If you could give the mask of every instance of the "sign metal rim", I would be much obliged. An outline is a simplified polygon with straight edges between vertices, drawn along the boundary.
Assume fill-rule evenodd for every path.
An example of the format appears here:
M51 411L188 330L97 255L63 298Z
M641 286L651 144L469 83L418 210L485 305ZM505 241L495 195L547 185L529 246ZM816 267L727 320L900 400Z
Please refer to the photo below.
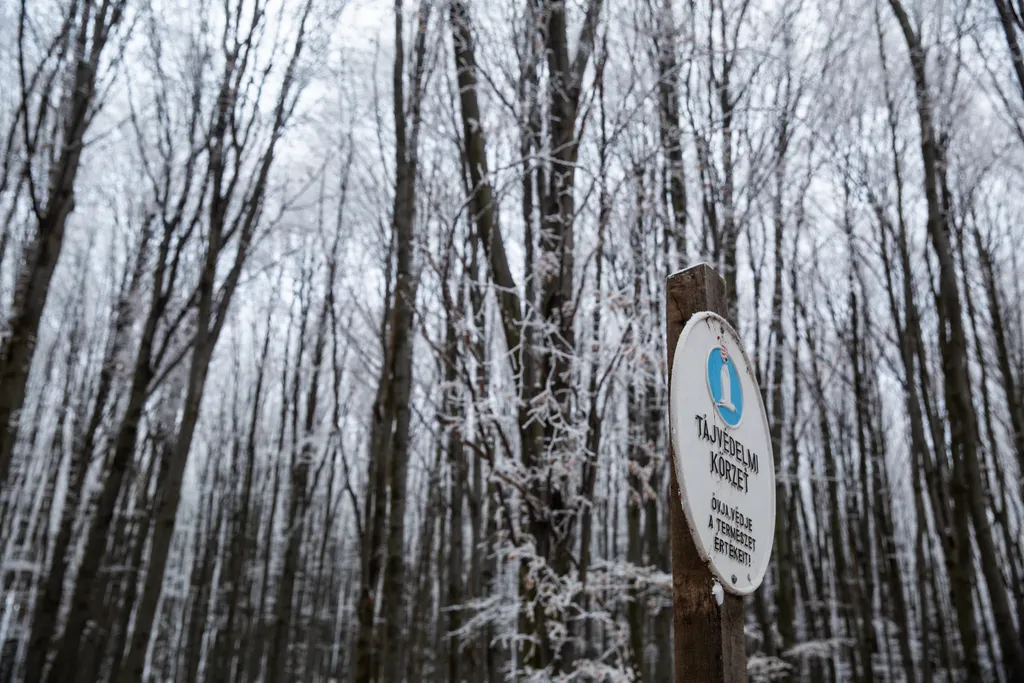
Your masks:
M726 334L730 335L741 353L747 370L752 370L753 366L737 332L724 317L711 311L700 311L692 316L681 331L673 353L673 372L669 389L669 400L670 428L673 451L672 466L677 478L680 501L691 537L699 556L725 590L736 595L749 595L761 586L768 569L774 546L774 537L777 523L776 508L776 476L774 462L774 454L766 411L756 376L748 371L749 378L754 389L752 397L743 396L743 417L749 408L759 413L766 438L767 460L771 483L769 490L772 517L771 532L768 536L769 549L764 564L757 575L752 577L748 587L738 588L721 570L712 559L709 550L704 546L689 498L686 494L681 464L680 433L683 416L678 415L672 400L677 391L677 383L681 381L679 373L675 371L679 364L683 347L692 330L701 324L718 324ZM705 384L707 383L706 354L704 364ZM685 388L680 385L679 391L694 390Z

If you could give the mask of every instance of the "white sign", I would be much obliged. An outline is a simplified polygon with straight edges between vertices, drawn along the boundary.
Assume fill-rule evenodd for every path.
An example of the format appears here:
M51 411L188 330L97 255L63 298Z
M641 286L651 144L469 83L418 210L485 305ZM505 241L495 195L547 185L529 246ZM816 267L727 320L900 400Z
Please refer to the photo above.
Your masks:
M732 326L722 316L709 312L694 314L681 333L674 354L670 394L670 427L682 506L698 553L727 591L744 596L760 586L771 556L776 518L774 461L767 418L753 369Z

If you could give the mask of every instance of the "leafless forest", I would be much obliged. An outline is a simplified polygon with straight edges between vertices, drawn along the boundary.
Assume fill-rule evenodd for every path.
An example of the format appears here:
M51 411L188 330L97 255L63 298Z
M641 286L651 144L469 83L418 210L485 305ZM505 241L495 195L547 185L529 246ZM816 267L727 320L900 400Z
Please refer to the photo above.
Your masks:
M756 366L773 440L778 522L771 568L763 586L745 601L750 681L1021 682L1024 669L1024 0L190 0L2 0L0 29L0 683L305 683L567 681L671 683L672 643L664 290L668 274L705 260L726 277L730 313Z

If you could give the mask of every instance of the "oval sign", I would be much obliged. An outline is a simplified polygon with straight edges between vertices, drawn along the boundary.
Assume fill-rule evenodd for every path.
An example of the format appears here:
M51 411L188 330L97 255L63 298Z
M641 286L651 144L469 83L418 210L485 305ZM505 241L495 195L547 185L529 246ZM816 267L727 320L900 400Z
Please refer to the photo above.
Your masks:
M734 329L724 318L710 311L693 315L679 337L674 353L670 393L670 422L675 468L683 508L697 551L726 590L739 595L749 594L760 585L768 568L776 522L774 461L767 417L753 369Z

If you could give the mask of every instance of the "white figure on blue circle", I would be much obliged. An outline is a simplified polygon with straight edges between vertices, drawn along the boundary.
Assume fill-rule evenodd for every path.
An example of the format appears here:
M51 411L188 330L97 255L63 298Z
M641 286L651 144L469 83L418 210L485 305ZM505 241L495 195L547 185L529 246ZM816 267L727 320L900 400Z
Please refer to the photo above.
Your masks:
M734 427L738 425L742 417L743 405L742 389L739 374L725 347L723 345L714 347L708 355L707 366L707 380L710 393L720 416L727 426Z

